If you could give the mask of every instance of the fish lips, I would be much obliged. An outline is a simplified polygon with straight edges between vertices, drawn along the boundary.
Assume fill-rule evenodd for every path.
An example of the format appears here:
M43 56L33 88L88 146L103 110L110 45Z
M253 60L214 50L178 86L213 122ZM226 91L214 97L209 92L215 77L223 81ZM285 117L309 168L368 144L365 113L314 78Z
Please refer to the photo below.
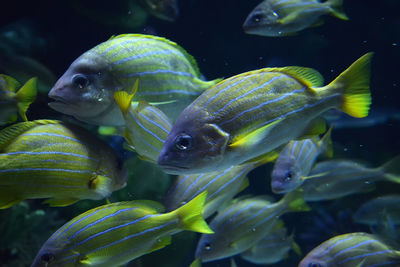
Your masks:
M70 101L68 101L64 98L57 95L52 95L50 90L48 97L55 101L51 102L49 102L48 105L51 108L59 112L61 112L67 114L72 114L73 109L72 107L77 105L74 102Z

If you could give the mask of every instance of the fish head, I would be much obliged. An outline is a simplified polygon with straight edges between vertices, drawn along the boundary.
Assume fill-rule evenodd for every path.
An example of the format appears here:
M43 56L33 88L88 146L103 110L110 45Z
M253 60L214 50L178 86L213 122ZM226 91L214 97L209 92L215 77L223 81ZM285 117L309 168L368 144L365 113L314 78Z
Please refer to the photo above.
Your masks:
M58 80L54 86L50 91L48 95L55 102L50 102L49 106L53 109L64 114L71 115L80 120L93 123L96 123L96 118L101 117L115 106L113 95L113 91L109 88L115 88L114 82L111 76L111 72L108 68L108 65L104 58L94 52L88 51L75 60L64 74Z
M273 9L270 1L264 1L257 5L253 10L248 16L245 21L242 27L245 32L249 34L253 34L267 36L277 36L277 26L279 26L279 16Z
M79 253L71 249L67 249L67 247L70 243L66 241L62 242L58 242L51 237L46 243L45 243L36 256L31 266L32 267L44 267L68 266L66 267L73 266L77 266L79 259Z
M164 171L170 174L181 174L202 173L212 171L222 160L225 149L226 150L229 138L228 134L219 128L216 124L205 121L206 116L206 112L198 109L194 110L189 105L178 118L167 138L158 159L158 163Z
M329 265L324 261L319 260L321 259L317 259L311 256L307 255L299 264L299 267L326 267Z
M271 176L271 188L274 193L286 193L290 192L294 190L300 186L302 182L300 168L296 159L293 155L286 154L288 155L281 155L276 162L273 169Z
M239 253L236 251L234 246L230 246L231 240L226 236L216 233L214 234L202 234L197 246L195 254L195 259L199 259L203 262L207 262L216 260L228 257Z

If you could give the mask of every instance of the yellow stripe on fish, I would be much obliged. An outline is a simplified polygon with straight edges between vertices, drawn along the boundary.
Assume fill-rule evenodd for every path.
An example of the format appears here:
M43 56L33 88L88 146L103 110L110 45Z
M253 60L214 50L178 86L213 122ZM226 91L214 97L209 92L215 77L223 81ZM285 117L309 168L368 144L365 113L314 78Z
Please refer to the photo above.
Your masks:
M64 206L69 205L81 199L93 199L97 200L109 196L112 192L125 186L125 172L113 150L105 143L77 125L51 120L39 120L30 122L25 122L13 125L0 132L0 208L7 208L25 199L48 198L45 202L53 206Z
M370 63L373 53L368 53L360 58L328 85L321 87L323 81L321 75L313 69L297 67L269 68L247 72L227 79L208 89L183 111L172 128L158 160L159 165L167 172L173 174L180 174L201 173L225 169L233 165L237 165L270 151L296 138L319 134L326 129L320 125L319 115L325 111L332 108L340 109L350 115L358 118L367 116L371 100L369 88L370 78Z

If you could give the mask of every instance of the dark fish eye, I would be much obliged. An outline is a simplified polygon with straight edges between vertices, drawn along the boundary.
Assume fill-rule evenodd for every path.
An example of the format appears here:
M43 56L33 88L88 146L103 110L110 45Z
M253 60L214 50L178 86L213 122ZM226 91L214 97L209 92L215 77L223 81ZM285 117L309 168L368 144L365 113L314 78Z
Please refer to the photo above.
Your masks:
M72 83L81 89L82 89L88 86L89 85L89 81L87 77L85 75L79 74L77 74L72 77Z
M182 134L178 136L177 136L175 140L175 145L178 150L184 151L190 149L192 146L192 137L186 134Z
M204 243L204 249L208 251L211 250L211 244L210 243L206 243L205 245Z
M252 16L252 21L257 23L261 21L263 16L260 14L256 14Z
M55 258L53 254L51 253L45 253L43 254L42 254L40 258L41 260L41 261L45 262L49 262L53 260Z
M291 171L287 171L285 175L285 181L290 181L293 177L293 172Z
M318 263L310 263L309 262L308 267L322 267L322 265Z

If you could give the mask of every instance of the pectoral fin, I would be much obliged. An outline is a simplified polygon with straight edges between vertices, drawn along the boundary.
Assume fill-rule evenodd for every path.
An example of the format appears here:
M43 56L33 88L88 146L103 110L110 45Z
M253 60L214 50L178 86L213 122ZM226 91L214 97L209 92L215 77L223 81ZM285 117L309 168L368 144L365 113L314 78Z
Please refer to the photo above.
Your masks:
M168 245L171 244L171 236L166 236L161 238L154 244L154 246L150 249L149 253L163 248Z
M255 130L249 133L247 133L237 136L229 146L231 148L238 148L240 147L245 148L253 146L259 144L278 123L282 121L282 119L279 119L275 121Z

